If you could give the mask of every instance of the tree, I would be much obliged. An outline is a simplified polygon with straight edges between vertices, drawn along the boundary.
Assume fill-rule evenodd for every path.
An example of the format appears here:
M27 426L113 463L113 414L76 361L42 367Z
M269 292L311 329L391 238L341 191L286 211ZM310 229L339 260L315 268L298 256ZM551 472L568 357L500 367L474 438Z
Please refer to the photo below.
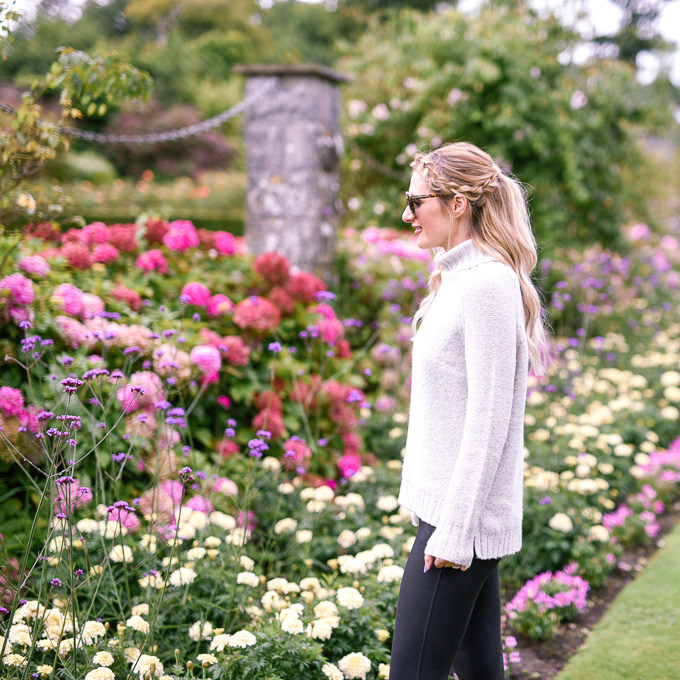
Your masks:
M633 67L615 60L595 59L581 66L561 63L559 55L582 39L561 25L555 16L542 19L522 3L484 8L475 17L452 10L427 14L404 10L381 22L374 20L356 47L338 66L355 79L343 92L347 108L345 124L353 149L343 170L343 197L360 196L364 206L357 215L358 225L376 221L399 226L403 202L401 196L408 183L409 162L415 150L436 147L446 141L466 140L481 146L532 188L532 214L538 241L555 244L597 241L618 245L621 222L632 214L633 205L645 205L635 185L627 181L624 169L644 167L644 160L636 145L634 126L644 124L658 98L648 100L648 91L636 82ZM365 158L377 160L402 181L379 174ZM669 125L672 102L668 101L663 115Z
M618 31L612 35L598 36L593 41L599 44L615 45L618 49L618 59L635 65L638 54L643 51L671 51L674 46L660 35L656 28L659 17L665 3L671 0L611 0L623 10L623 18Z

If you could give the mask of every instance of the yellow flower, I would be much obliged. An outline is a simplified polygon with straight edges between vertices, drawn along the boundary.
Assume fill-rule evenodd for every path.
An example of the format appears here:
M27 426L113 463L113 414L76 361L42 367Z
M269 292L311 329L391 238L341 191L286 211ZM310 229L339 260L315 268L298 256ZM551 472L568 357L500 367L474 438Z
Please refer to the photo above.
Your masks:
M386 641L389 637L389 635L390 635L388 631L384 629L376 629L375 633L378 639L381 643Z
M359 678L361 680L365 680L367 674L371 669L371 660L361 653L350 653L344 657L338 662L338 666L347 679Z
M203 653L198 655L197 659L201 664L203 668L207 668L212 665L218 663L218 659L212 654Z
M92 660L94 664L106 667L111 666L114 662L114 658L112 654L106 651L100 651L95 654Z
M134 630L135 630L144 634L148 634L150 629L149 623L142 618L142 617L138 615L134 615L126 621L126 625Z

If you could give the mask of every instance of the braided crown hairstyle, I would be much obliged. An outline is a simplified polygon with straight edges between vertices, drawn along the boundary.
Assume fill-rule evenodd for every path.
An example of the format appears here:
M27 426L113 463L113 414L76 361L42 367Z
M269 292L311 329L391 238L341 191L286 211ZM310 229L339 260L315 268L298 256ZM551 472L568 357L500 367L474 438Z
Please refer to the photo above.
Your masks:
M464 195L470 207L472 241L482 250L495 259L513 268L519 279L525 315L525 322L531 371L538 376L546 374L550 361L544 321L545 315L537 289L533 285L531 275L537 264L537 246L531 227L525 189L521 183L501 170L490 155L476 146L465 141L445 145L427 153L417 153L411 165L414 172L419 172L433 191L449 195L438 199L443 207L453 222L453 211L450 204L455 194ZM412 332L415 337L418 320L424 317L440 287L443 268L438 265L429 277L428 292L413 317Z

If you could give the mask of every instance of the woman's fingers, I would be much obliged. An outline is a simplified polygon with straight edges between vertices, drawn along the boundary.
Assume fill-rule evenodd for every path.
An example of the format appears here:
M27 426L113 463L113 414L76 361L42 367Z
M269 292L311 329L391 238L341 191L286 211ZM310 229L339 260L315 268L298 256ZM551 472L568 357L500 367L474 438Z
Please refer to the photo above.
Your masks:
M467 567L456 564L449 561L426 554L424 556L424 571L426 573L433 564L436 568L444 568L449 567L466 571Z

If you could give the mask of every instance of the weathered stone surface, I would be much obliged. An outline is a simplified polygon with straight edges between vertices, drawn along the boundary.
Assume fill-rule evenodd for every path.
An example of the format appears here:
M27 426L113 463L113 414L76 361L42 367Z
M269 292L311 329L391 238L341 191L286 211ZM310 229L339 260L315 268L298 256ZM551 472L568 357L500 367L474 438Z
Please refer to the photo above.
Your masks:
M335 237L338 221L339 160L344 150L338 122L341 102L338 83L348 79L326 68L313 65L252 65L234 69L247 75L246 98L255 95L261 88L269 86L273 78L279 78L280 86L274 93L260 100L245 113L245 141L247 152L246 241L249 251L254 254L275 250L286 256L295 266L314 272L328 282L335 245Z

